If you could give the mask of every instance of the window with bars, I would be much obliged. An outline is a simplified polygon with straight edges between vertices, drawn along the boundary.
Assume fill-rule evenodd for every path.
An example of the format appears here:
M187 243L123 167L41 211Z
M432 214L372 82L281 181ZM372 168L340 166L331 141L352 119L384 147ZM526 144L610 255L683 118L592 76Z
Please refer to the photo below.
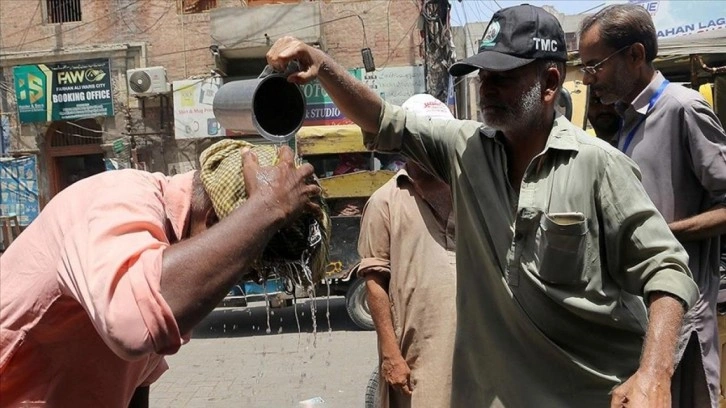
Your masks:
M177 4L177 9L178 13L188 14L199 13L210 10L216 8L216 0L176 0Z
M46 0L47 20L48 23L61 23L82 21L81 4L81 0Z

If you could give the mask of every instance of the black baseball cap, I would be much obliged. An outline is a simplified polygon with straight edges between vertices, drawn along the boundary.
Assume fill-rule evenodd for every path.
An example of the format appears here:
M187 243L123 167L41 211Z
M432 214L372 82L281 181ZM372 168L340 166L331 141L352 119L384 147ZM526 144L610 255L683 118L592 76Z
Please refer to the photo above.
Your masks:
M481 40L477 54L454 64L449 68L449 73L454 76L465 75L477 69L481 69L493 71L506 71L520 67L532 62L537 59L552 60L566 62L567 55L564 31L556 18L550 13L539 7L524 4L498 10L493 16Z

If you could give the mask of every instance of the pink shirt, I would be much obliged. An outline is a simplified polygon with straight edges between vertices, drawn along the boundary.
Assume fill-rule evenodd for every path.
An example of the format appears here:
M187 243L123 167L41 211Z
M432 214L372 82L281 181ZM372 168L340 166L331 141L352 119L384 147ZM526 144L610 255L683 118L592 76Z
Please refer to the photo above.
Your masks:
M172 312L160 292L163 251L172 243L180 240L189 217L193 172L172 177L133 170L122 170L104 173L79 181L58 194L0 258L0 406L16 406L26 402L44 402L53 407L105 406L126 408L136 387L152 383L168 368L161 355L176 353L183 341Z

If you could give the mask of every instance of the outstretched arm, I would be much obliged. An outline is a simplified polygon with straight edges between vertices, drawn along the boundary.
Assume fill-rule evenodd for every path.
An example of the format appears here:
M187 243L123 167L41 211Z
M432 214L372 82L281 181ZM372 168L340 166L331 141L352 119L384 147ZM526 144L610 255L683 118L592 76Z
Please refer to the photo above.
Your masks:
M368 86L352 77L343 67L322 51L292 37L286 36L276 41L266 55L268 63L278 71L284 72L289 62L297 60L301 67L301 71L292 74L288 77L288 81L299 84L306 83L317 78L325 90L342 113L366 132L377 134L382 107L382 100Z

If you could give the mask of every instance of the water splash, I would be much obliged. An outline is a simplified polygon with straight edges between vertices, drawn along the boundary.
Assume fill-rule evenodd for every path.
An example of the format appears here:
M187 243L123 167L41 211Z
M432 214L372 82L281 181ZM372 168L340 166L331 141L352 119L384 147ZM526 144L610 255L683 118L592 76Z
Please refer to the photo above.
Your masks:
M270 302L267 289L267 281L263 281L263 288L264 296L266 311L266 322L267 324L266 333L269 334L271 333L270 320Z
M332 337L332 329L330 317L330 280L331 279L328 278L324 279L324 280L326 288L326 317L328 325L328 331L331 335Z
M316 305L316 301L315 292L314 286L311 286L307 292L310 299L310 309L312 318L313 330L313 347L316 347L317 333Z

